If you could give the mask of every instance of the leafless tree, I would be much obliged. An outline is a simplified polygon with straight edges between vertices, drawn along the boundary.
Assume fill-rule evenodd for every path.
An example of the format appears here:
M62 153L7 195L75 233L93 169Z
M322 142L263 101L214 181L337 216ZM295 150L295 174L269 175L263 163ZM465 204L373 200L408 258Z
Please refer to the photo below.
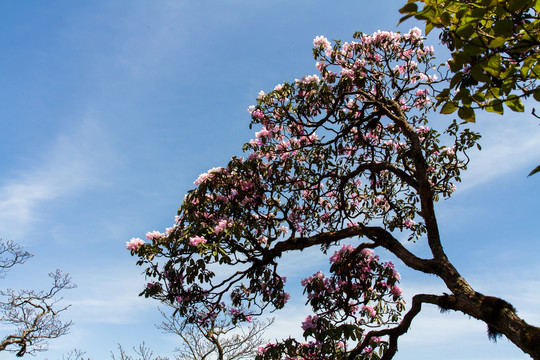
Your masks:
M86 352L79 349L73 349L73 350L69 352L66 354L62 355L62 360L85 360L84 356L86 353ZM90 360L90 358L85 359L88 360Z
M70 306L61 306L57 304L63 299L58 296L59 292L65 289L70 289L76 287L71 282L69 275L58 270L49 274L53 281L52 286L47 290L42 291L30 290L16 290L12 289L0 290L0 322L13 328L8 335L0 337L0 351L16 352L16 356L21 357L27 354L33 354L47 349L47 341L65 335L72 325L72 321L62 322L58 316ZM32 255L26 251L18 244L12 241L0 241L0 273L3 277L7 271L17 264L22 264Z
M170 360L166 357L156 356L154 357L153 351L146 347L144 342L137 348L132 348L138 357L136 358L130 355L127 355L125 351L122 346L118 343L118 353L119 357L117 358L113 352L111 352L111 356L112 360Z
M268 343L263 334L266 329L272 324L274 320L270 319L265 322L253 321L247 328L232 323L230 319L212 320L210 326L205 326L187 323L186 321L175 316L168 316L163 312L164 322L158 327L166 332L178 335L183 343L175 349L179 354L175 356L176 360L204 360L208 359L229 360L240 360L252 358L255 354L258 347Z
M4 241L0 239L0 277L3 278L10 268L17 264L22 264L33 255L24 250L21 245L13 241Z

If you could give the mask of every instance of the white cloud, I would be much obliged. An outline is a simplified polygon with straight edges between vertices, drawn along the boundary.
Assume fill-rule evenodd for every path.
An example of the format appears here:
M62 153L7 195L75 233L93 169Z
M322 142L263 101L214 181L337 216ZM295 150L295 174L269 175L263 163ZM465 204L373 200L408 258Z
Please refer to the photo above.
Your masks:
M471 130L480 132L482 136L480 142L483 151L471 151L471 160L468 170L462 175L462 182L458 187L458 191L465 191L486 183L499 177L519 171L524 178L540 161L540 126L538 126L538 120L524 114L512 115L498 118L480 116L479 124L470 126Z
M34 158L27 167L22 166L16 170L16 175L9 179L4 179L0 186L0 227L3 238L20 238L29 231L31 226L40 220L40 212L37 211L39 206L43 205L48 201L79 191L101 182L100 175L113 157L107 145L105 133L95 120L88 116L73 129L57 136L56 140L49 150L45 150Z
M76 323L128 324L140 322L142 313L146 311L156 312L157 302L138 296L144 286L144 279L140 273L125 265L111 266L97 270L93 268L87 271L78 271L71 274L79 287L65 300L71 302L70 315Z

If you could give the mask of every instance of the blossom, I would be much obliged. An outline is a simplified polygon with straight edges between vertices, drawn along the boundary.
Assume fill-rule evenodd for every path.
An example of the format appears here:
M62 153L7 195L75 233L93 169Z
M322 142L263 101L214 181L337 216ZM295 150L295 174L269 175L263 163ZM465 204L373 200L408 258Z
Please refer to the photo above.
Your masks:
M394 294L396 296L401 296L402 292L402 289L395 285L393 285L391 289L392 294Z
M403 221L403 225L407 228L411 228L412 226L417 224L416 222L410 219L406 219Z
M142 239L138 238L133 238L128 242L126 242L126 248L129 250L137 250L139 247L140 246L144 245L145 243Z
M313 41L313 45L318 47L322 45L324 49L328 49L332 46L331 45L327 38L321 35L319 36L317 36Z
M314 315L315 316L310 315L305 318L304 322L302 322L302 329L305 331L310 328L316 328L317 326L316 321L318 320L318 316Z
M228 227L230 226L230 224L228 220L224 219L224 220L219 221L217 225L214 228L215 233L218 234L224 230Z
M421 29L417 28L419 27L415 27L412 29L410 29L408 34L404 34L404 36L406 39L410 39L415 40L420 38L421 36Z
M149 240L153 240L165 237L165 234L163 234L159 232L154 230L153 232L149 232L146 234L146 238Z
M362 310L366 310L368 314L372 317L376 317L377 314L374 308L370 306L362 306Z
M204 237L200 236L194 236L189 238L189 244L192 246L196 246L201 243L206 243L207 241Z

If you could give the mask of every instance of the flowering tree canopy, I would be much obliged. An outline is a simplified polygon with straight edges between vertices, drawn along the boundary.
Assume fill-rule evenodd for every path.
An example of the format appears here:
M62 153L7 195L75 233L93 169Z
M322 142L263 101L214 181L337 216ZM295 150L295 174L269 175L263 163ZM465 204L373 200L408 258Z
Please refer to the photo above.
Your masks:
M539 329L529 325L517 316L512 306L503 300L478 293L463 279L444 253L435 214L435 202L452 194L468 161L466 151L475 145L480 136L454 122L441 134L427 125L427 117L434 106L430 100L446 77L433 63L433 48L424 45L419 28L406 33L378 32L371 35L356 33L352 42L332 44L321 35L314 40L317 74L278 85L268 93L260 92L256 104L249 109L253 125L259 130L252 141L244 145L245 157L234 157L227 166L214 168L199 177L181 205L174 225L162 233L156 231L147 234L147 241L132 239L127 245L151 280L142 293L174 307L177 314L189 321L203 326L219 316L230 316L233 322L246 321L266 310L283 309L289 297L284 288L285 280L278 270L279 258L285 253L319 246L322 251L346 241L351 244L338 247L331 257L330 274L317 273L301 281L313 312L302 324L307 343L289 339L259 349L259 358L352 359L391 359L397 350L397 339L406 332L423 303L435 304L444 309L458 310L486 322L492 338L503 334L525 351L538 357ZM449 294L416 294L407 313L398 284L400 277L391 263L381 261L375 253L378 247L388 250L410 268L440 277L448 287ZM403 233L411 241L427 241L433 258L422 258L409 251L399 240Z

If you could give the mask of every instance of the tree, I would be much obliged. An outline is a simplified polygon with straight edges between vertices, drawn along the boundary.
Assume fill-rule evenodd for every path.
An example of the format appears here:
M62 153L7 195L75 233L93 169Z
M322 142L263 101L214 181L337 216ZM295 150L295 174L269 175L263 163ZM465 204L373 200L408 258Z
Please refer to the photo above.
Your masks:
M192 324L173 315L169 316L162 310L163 322L157 327L168 333L178 335L181 340L180 346L175 349L174 360L204 360L208 359L227 360L239 360L252 358L256 353L257 347L262 347L269 342L263 338L264 331L273 323L273 319L266 322L252 321L247 328L235 325L228 318L212 319L203 327L200 323ZM129 355L119 343L117 353L111 352L111 359L116 360L169 360L169 358L156 355L144 342L137 347L132 348L136 356ZM85 351L75 349L62 356L62 360L84 360Z
M226 318L215 319L209 319L210 324L206 325L199 323L190 323L174 315L170 317L163 313L165 320L159 327L168 333L176 334L181 338L182 342L181 346L176 349L178 355L174 357L179 360L201 360L217 358L219 360L239 360L252 358L256 353L257 348L267 344L268 342L263 336L264 331L273 323L273 319L266 322L253 321L247 328L241 327Z
M0 302L0 322L15 328L12 333L0 339L0 351L6 351L15 352L18 357L46 350L48 340L56 338L66 334L73 322L62 322L58 316L70 306L56 307L59 301L58 294L61 290L73 288L69 275L58 270L48 275L53 279L53 284L49 290L45 291L7 289L0 291L2 298ZM22 264L32 255L26 251L18 244L12 241L0 241L0 273L3 277L7 271L17 264Z
M111 356L112 360L169 360L169 358L165 357L158 356L154 356L153 351L149 348L145 346L144 342L137 348L132 348L138 357L137 359L132 356L127 354L123 348L119 343L118 346L118 352L118 359L112 351Z
M518 317L512 305L502 299L479 293L464 279L445 254L435 211L436 201L451 196L468 162L467 151L476 145L479 135L453 121L442 134L428 126L428 117L435 108L429 97L448 80L442 69L433 66L433 48L424 45L420 30L416 28L405 34L380 31L372 35L356 33L352 42L332 44L321 35L314 40L314 55L319 73L276 86L272 92L259 94L257 105L250 108L252 126L263 126L254 139L244 145L247 157L233 157L226 167L212 168L195 181L196 188L189 191L179 209L174 225L163 234L156 231L147 235L148 242L135 238L126 245L152 280L141 294L175 306L178 314L190 323L203 325L217 316L230 316L232 323L241 322L266 310L284 308L289 296L284 289L285 279L278 271L279 258L285 253L319 246L323 252L336 249L331 258L330 276L319 272L303 280L302 284L314 313L306 318L302 325L307 344L291 338L260 349L258 359L274 359L286 356L310 359L391 359L397 351L398 340L408 329L423 304L433 304L446 311L458 311L486 323L489 337L495 339L503 335L534 359L540 359L540 330ZM381 261L374 251L381 248L388 250L410 268L439 277L447 286L448 294L416 294L406 312L398 283L400 278L392 263ZM408 250L398 239L403 233L412 241L426 241L431 251L431 258L423 258ZM344 240L354 244L339 247Z
M446 89L437 95L438 104L445 104L440 108L441 113L450 114L457 110L460 118L469 121L475 121L475 108L503 115L505 105L513 111L523 112L525 107L521 99L532 96L536 101L540 101L540 87L538 83L540 76L540 0L410 0L399 12L406 14L401 21L413 16L425 22L427 32L435 28L442 28L440 39L452 52L452 59L448 62L451 70L454 74ZM539 165L528 176L540 172ZM423 9L419 9L417 3L424 3ZM533 115L538 117L533 109Z

